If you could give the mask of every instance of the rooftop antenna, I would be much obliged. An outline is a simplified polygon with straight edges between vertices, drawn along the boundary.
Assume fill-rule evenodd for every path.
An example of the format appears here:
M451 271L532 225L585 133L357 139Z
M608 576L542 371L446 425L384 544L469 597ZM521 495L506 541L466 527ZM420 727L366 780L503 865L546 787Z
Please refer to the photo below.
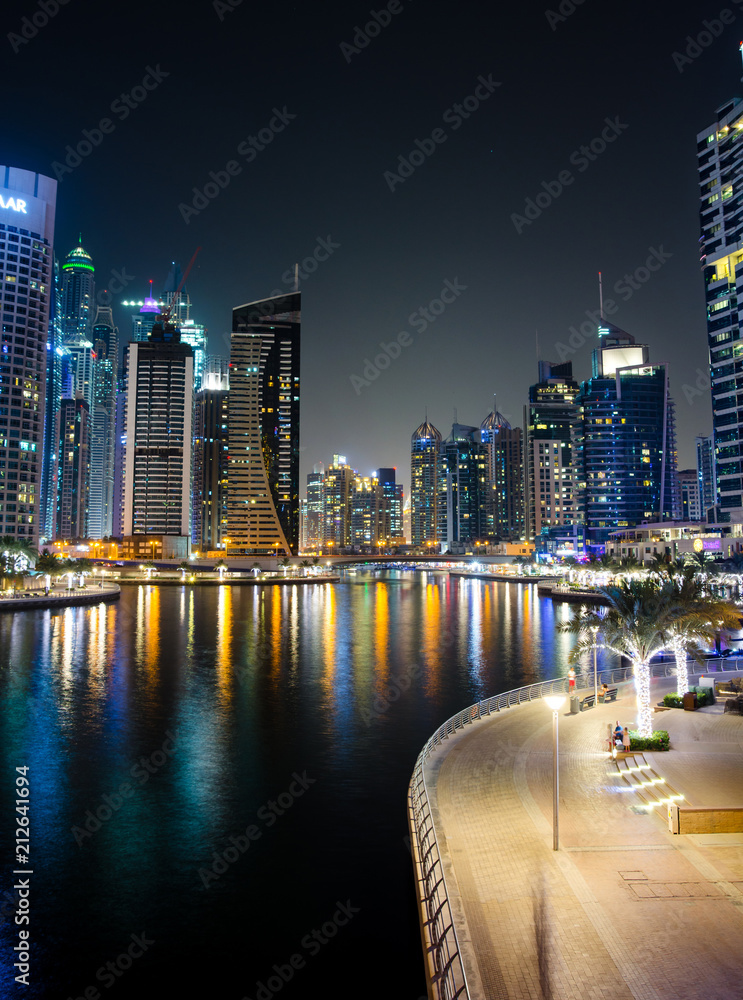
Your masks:
M600 315L602 326L604 321L603 306L603 295L602 276L602 272L600 271L598 272L599 278L600 307Z
M299 286L298 263L295 263L295 270L294 289L294 293L298 292Z

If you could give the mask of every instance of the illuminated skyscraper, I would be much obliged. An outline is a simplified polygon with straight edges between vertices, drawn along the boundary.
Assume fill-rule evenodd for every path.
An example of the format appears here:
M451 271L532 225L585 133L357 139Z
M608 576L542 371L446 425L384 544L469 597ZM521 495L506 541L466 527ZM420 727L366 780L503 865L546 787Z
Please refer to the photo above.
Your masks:
M318 551L322 548L324 541L324 485L325 469L323 463L317 463L313 468L313 472L307 475L307 502L305 518L305 532L304 545L305 549Z
M62 266L61 320L63 335L66 339L78 335L89 340L94 316L94 277L95 271L91 255L82 247L80 238L79 244L67 255Z
M57 416L57 501L55 538L68 540L88 537L88 516L90 461L90 425L88 405L81 395L76 398L62 398Z
M593 377L582 383L576 401L579 407L579 420L576 426L574 458L576 475L577 519L585 524L587 534L594 544L603 544L611 531L649 521L671 520L678 509L678 485L673 402L669 392L667 364L649 365L647 346L635 344L634 338L608 323L603 323L599 328L599 347L593 351Z
M111 307L99 306L91 332L94 344L93 361L94 405L91 440L91 464L89 502L89 538L96 539L111 537L113 530L115 433L118 354L118 329L114 323Z
M424 546L428 543L432 544L438 541L438 522L437 493L439 481L441 437L440 433L427 419L414 432L411 438L411 484L410 499L411 543L415 546Z
M575 401L579 386L572 378L572 363L556 364L539 361L539 381L529 388L529 402L524 408L524 471L526 538L532 542L539 536L543 528L573 523L575 516L573 477L573 435L578 416L578 407Z
M706 520L708 511L715 506L716 486L714 440L712 436L697 436L696 441L697 463L697 474L698 478L702 521ZM711 520L715 520L714 513Z
M450 550L453 544L468 543L486 539L490 534L487 515L490 496L488 476L488 446L483 443L480 428L454 423L450 437L440 445L437 525L438 537L444 551Z
M738 384L743 376L743 334L739 292L743 290L743 219L740 210L743 197L739 179L743 164L743 105L739 97L727 101L716 110L714 122L697 135L698 174L700 187L700 251L706 291L707 321L715 452L716 498L719 519L728 518L730 510L743 508L743 407Z
M205 552L223 547L226 523L229 381L228 377L207 373L202 390L196 394L194 434L194 454L192 544L197 551Z
M351 527L352 501L355 480L358 476L353 468L347 464L345 456L334 455L331 465L325 471L323 490L324 543L325 547L339 549L351 545L352 533Z
M0 166L0 281L4 291L2 307L2 340L0 348L0 534L39 544L47 357L47 341L53 273L53 241L57 182L40 174L7 166Z
M186 553L190 539L191 501L193 385L193 358L190 346L181 343L178 329L168 324L155 323L147 343L130 343L127 351L124 466L123 487L123 536L146 535L178 536L184 540L182 550Z
M299 543L299 438L301 293L290 293L250 303L234 308L230 363L227 551L254 554L297 554Z

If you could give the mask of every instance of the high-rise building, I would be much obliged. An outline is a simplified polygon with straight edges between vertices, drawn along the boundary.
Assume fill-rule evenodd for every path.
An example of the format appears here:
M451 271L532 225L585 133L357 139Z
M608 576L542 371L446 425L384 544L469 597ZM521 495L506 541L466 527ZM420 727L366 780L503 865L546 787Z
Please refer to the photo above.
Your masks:
M701 521L702 513L700 500L699 483L696 469L679 470L678 474L680 497L680 521Z
M415 430L411 438L410 536L412 545L419 547L436 544L439 538L437 493L439 485L440 473L442 435L427 419Z
M539 382L529 387L529 401L524 408L524 489L526 538L533 542L545 528L573 523L575 515L573 481L573 435L578 416L578 407L575 401L579 387L572 374L572 363L555 364L539 361Z
M352 547L369 549L377 544L379 537L379 483L376 477L366 477L354 475L351 486L349 501L349 543Z
M516 540L524 538L524 481L523 435L520 428L512 428L510 424L497 409L494 398L494 408L483 421L480 428L480 437L486 449L486 481L485 520L482 525L482 538L494 538L506 540Z
M55 534L57 502L56 480L57 468L57 417L62 397L73 398L72 381L72 358L64 343L61 312L61 292L62 284L61 271L58 260L54 259L53 266L54 278L50 291L50 317L47 340L46 365L46 396L43 455L43 478L41 494L40 539L42 543L53 539Z
M450 437L440 445L437 528L439 541L447 550L457 543L472 543L489 538L488 509L490 494L488 475L488 445L482 442L481 428L454 423Z
M346 462L346 457L335 454L331 464L325 471L323 490L324 503L323 507L324 519L324 546L331 549L345 548L351 544L351 515L352 505L351 501L357 474Z
M743 507L743 401L738 399L737 382L743 375L743 330L739 307L739 292L743 284L743 218L740 212L743 196L738 179L743 167L743 150L741 140L743 125L743 105L739 97L727 101L716 110L714 122L697 135L697 150L700 191L700 251L706 289L708 347L709 351L715 452L716 500L721 518L729 516L729 511Z
M88 403L79 394L77 398L62 398L57 415L57 452L56 475L57 503L55 533L57 539L82 539L88 537L90 458L90 424Z
M396 484L396 467L382 467L377 470L376 475L379 496L378 503L378 538L382 540L399 539L403 538L403 511L404 501L402 484Z
M41 499L48 335L53 274L53 241L57 182L43 175L9 166L0 166L0 280L3 290L2 317L2 338L0 349L0 534L26 540L37 546L40 534Z
M310 551L318 551L322 549L324 541L324 488L325 468L323 463L316 463L313 468L313 472L307 475L307 503L305 521L304 549Z
M99 306L92 329L94 402L91 441L91 463L89 501L89 538L96 539L111 537L113 530L115 439L118 355L118 329L114 322L111 306Z
M78 244L67 256L62 266L61 315L62 332L65 339L78 336L90 341L91 328L94 319L95 291L94 277L95 271L91 255L82 247L81 238Z
M233 310L233 330L231 340L229 415L228 511L227 550L237 553L266 553L296 554L299 546L299 432L301 292L272 297L237 307Z
M227 515L228 433L229 377L210 373L204 376L203 388L196 394L194 436L193 510L192 519L192 544L198 552L214 551L223 547Z
M701 436L696 437L697 470L700 498L702 520L707 520L707 513L716 506L716 497L715 451L713 435ZM715 520L714 514L712 520Z
M667 364L649 365L647 346L635 344L634 337L603 321L599 328L599 347L593 351L593 377L582 383L576 401L580 409L574 440L574 456L578 520L585 524L587 535L594 544L603 544L611 531L649 521L671 520L678 509L678 484L673 401L670 396Z
M126 371L126 396L123 492L123 536L146 535L177 536L185 540L183 549L187 551L190 533L192 462L193 356L189 345L181 343L178 329L173 324L158 322L153 327L147 344L133 342L128 345Z

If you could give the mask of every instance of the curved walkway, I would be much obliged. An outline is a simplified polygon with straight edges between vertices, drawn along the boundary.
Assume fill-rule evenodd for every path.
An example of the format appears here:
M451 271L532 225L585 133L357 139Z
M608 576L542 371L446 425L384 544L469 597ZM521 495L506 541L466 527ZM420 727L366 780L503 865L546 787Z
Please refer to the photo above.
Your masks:
M120 598L120 587L116 584L110 583L100 587L96 585L70 590L66 588L53 588L48 595L40 593L36 596L0 597L0 611L36 610L50 608L94 604L104 601Z
M743 995L743 835L672 836L665 817L640 811L638 796L609 772L614 767L603 748L608 722L634 725L634 685L622 684L618 702L560 718L560 851L552 851L552 718L544 702L529 703L477 723L448 739L425 762L425 778L470 996L475 1000L525 1000L529 998L584 1000L725 1000ZM693 805L743 804L743 718L705 710L692 713L675 710L655 715L654 727L669 729L673 751L646 755L647 762ZM653 682L653 702L674 686L669 679Z

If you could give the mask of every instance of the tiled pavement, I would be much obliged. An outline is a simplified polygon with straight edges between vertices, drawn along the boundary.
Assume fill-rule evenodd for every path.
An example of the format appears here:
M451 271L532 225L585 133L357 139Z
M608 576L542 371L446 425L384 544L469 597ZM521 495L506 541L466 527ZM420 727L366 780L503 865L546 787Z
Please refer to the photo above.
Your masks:
M575 715L560 712L560 851L552 851L552 713L542 701L509 709L449 739L426 761L426 780L471 998L478 1000L594 1000L741 1000L743 996L743 835L673 836L668 830L667 817L640 811L640 799L615 776L604 742L608 723L634 726L634 691L632 685L620 685L620 701ZM654 728L668 728L673 749L669 753L645 754L646 761L693 805L743 804L743 717L675 710L654 715ZM660 700L672 681L653 683L653 701Z

